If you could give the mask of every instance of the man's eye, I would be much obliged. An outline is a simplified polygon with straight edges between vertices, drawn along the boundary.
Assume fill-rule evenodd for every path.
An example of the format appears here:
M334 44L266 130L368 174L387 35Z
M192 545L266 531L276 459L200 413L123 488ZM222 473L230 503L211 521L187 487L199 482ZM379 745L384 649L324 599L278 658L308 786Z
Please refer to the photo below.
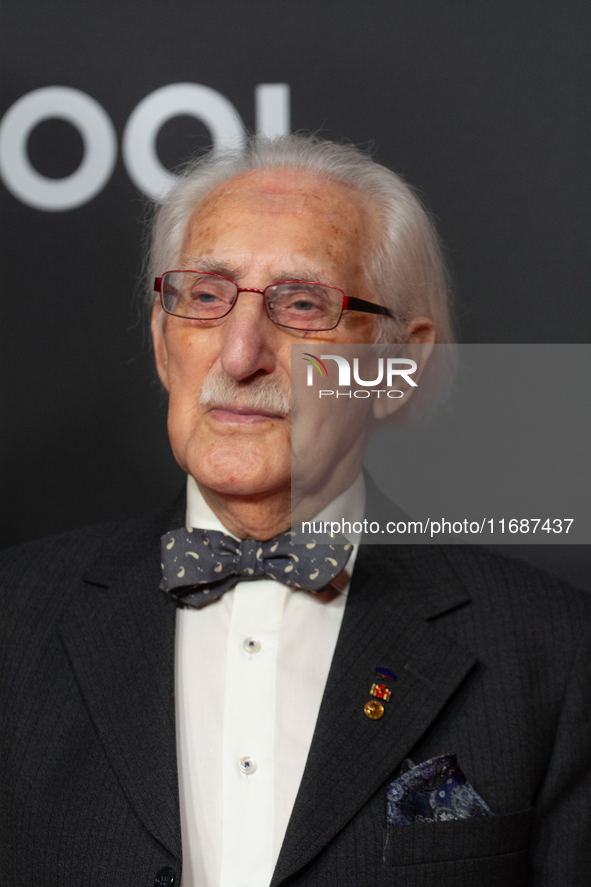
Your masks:
M217 296L211 293L203 292L197 292L192 295L193 300L198 302L202 304L210 304L218 300Z
M302 292L289 295L284 302L284 307L290 310L303 311L307 311L322 308L323 304L323 300L315 293Z

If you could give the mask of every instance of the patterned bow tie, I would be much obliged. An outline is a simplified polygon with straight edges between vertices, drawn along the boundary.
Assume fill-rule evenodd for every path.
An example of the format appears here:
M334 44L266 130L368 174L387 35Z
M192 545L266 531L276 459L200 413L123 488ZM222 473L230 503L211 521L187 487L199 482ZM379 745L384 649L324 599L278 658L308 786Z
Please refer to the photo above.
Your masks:
M352 544L346 541L329 544L312 542L294 545L292 531L283 533L265 542L250 540L237 540L221 532L194 528L180 528L162 536L162 565L163 577L160 588L185 605L197 607L219 597L243 579L257 579L265 576L295 588L317 592L324 588L344 567L352 551Z

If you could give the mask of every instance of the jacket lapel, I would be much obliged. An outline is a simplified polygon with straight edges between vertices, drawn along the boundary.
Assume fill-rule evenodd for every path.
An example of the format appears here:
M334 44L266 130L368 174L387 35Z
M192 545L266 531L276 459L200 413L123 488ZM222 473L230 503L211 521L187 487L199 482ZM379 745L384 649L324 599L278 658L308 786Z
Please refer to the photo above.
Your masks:
M271 885L278 885L312 860L391 776L424 733L476 661L473 655L450 639L427 619L470 600L438 548L429 546L362 546L359 553L343 621L304 775ZM393 693L382 718L372 721L363 713L377 666L386 666L396 673L397 681L387 683Z
M174 695L174 653L176 604L159 590L160 575L159 537L165 531L184 522L181 502L162 520L145 527L137 539L123 539L94 565L78 592L76 603L60 632L96 730L130 804L146 827L167 849L180 858L181 846L176 755Z

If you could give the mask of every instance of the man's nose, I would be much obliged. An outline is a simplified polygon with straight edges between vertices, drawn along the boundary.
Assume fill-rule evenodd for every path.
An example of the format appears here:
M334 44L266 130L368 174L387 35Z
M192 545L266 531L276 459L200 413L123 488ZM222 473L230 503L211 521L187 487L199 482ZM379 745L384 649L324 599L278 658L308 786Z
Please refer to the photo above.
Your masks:
M224 326L224 339L221 356L222 369L236 380L244 380L258 373L272 373L277 363L276 354L278 329L269 318L265 310L264 296L254 291L243 291L238 295L236 304L228 316Z

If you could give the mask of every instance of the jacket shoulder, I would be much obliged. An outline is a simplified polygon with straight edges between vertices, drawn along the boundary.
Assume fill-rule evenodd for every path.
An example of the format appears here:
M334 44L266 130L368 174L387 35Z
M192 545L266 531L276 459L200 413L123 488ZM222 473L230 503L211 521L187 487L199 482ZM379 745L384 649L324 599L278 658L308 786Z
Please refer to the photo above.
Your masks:
M497 553L494 549L476 545L443 545L441 551L461 582L466 583L478 594L487 594L493 585L495 589L505 588L509 591L516 589L523 593L565 595L569 598L574 597L591 604L590 594L538 566L517 557L509 556L505 553Z
M547 641L566 650L580 643L591 646L591 594L531 564L477 545L400 545L393 546L367 546L366 562L369 566L368 576L382 575L387 598L405 597L420 616L429 619L441 616L448 625L464 626L467 647L476 637L493 639L494 644L501 637L517 645L530 644L532 651Z
M517 631L524 640L530 635L562 636L566 646L571 647L578 643L589 644L589 626L591 622L591 594L527 562L477 546L443 546L445 558L458 579L469 592L473 603L490 623L502 621L508 634Z
M169 509L139 518L115 521L86 527L43 538L0 552L0 600L5 619L15 611L17 617L26 610L44 614L44 619L59 610L91 569L95 570L97 565L108 564L110 570L133 565L159 548L161 534L183 522L184 498L180 496Z

